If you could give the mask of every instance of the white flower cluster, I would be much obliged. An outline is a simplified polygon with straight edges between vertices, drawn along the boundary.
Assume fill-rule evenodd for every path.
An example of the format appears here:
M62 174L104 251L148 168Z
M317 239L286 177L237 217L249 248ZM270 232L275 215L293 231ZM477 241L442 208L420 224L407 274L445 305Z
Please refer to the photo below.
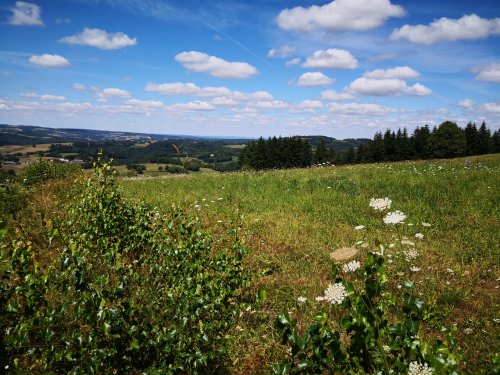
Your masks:
M384 198L371 198L369 205L374 209L374 210L383 211L390 208L392 202L393 201L386 197Z
M433 374L433 370L429 367L427 363L421 364L415 361L412 361L409 366L409 368L408 375L431 375Z
M418 272L422 269L421 268L414 266L413 265L410 269L411 272Z
M395 211L387 214L383 219L384 223L387 224L398 224L403 223L406 218L406 216L403 212L399 211Z
M415 237L419 239L423 239L424 237L425 236L421 233L419 232L415 234Z
M348 272L353 272L360 268L361 265L359 261L355 260L343 265L342 270L347 273Z
M347 291L342 283L338 283L334 284L330 284L324 293L324 296L316 297L317 302L318 301L326 301L332 304L341 304L347 295Z
M405 260L409 262L413 260L419 256L419 254L417 250L411 249L412 250L407 250L403 251L404 257L405 255Z
M354 228L356 230L361 230L365 228L365 226L363 225L359 225Z

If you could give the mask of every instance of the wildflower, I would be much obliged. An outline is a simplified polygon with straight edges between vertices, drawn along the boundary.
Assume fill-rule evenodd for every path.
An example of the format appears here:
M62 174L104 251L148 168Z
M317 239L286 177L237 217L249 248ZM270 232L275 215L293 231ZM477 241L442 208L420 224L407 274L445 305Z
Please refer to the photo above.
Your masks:
M428 364L427 363L421 364L415 361L414 361L409 364L409 368L408 375L432 375L433 373L432 368L429 368Z
M353 272L359 268L360 268L361 265L359 261L354 260L344 265L343 264L342 270L345 272Z
M404 223L402 222L406 219L406 215L403 212L399 211L395 211L387 214L383 219L384 223L387 224L395 224Z
M302 296L299 296L297 299L298 302L302 304L306 302L307 300L307 298Z
M419 232L420 233L416 233L415 236L415 237L419 239L423 239L424 237L424 235L423 234Z
M411 246L415 246L415 243L411 241L404 239L406 240L401 240L401 244L404 245Z
M316 302L317 301L321 301L325 300L325 297L321 296L317 296L319 297L315 297Z
M383 345L383 347L384 351L389 352L390 351L390 347L387 345Z
M446 271L452 274L454 273L454 270L449 268L448 267Z
M330 284L324 293L324 299L332 304L341 304L347 295L346 289L345 288L342 283L338 283L334 284Z
M354 228L356 230L361 230L365 228L365 226L363 225L359 225Z
M418 272L422 269L421 268L414 266L413 265L410 269L411 272Z
M405 255L405 260L409 262L410 261L418 257L419 253L416 250L412 249L411 250L403 251L404 257Z
M389 209L393 201L386 197L387 198L371 198L369 205L375 210L382 211L386 210L384 209Z
M430 227L432 225L430 223L422 222L422 226L426 227Z

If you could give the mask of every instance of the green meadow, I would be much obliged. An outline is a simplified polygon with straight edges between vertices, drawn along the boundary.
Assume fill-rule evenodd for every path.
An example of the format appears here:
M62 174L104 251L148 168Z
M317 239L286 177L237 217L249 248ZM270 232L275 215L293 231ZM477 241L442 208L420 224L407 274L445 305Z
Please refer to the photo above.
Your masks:
M329 284L333 260L330 254L340 248L355 248L357 260L377 248L378 243L384 244L389 258L388 269L391 286L396 294L400 285L407 279L416 280L416 291L447 326L457 326L456 335L463 354L461 372L470 374L491 373L495 354L500 352L499 328L500 276L499 258L500 230L500 154L469 158L270 171L188 175L138 179L121 179L120 184L126 196L143 201L162 212L180 208L198 220L203 228L210 232L216 244L236 234L229 230L239 224L238 236L250 251L245 260L245 266L253 273L248 295L253 296L265 289L267 297L256 310L253 304L241 313L231 336L231 372L235 374L259 374L269 371L270 365L286 357L285 349L273 327L275 316L287 306L300 328L310 323L314 314L324 308L324 303L315 301ZM404 224L388 225L381 220L387 212L399 210L407 216ZM369 206L370 198L385 198L392 199L391 209L379 213ZM298 297L308 298L299 303Z

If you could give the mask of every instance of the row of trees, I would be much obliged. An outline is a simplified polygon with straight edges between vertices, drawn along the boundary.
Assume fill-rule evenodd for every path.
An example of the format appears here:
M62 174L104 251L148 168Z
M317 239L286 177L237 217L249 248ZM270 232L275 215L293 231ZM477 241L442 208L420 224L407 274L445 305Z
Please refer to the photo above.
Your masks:
M344 151L339 151L327 146L323 139L314 150L307 141L299 137L285 138L270 138L266 141L262 137L257 141L250 142L241 154L240 163L243 168L247 167L255 169L306 167L315 164L331 163L336 164L344 164L378 162L437 158L449 158L500 152L500 129L492 133L483 122L479 128L473 123L468 123L464 130L455 123L447 121L432 129L428 126L417 127L410 136L406 128L375 133L374 139Z
M251 141L242 151L240 157L240 163L243 168L261 169L309 167L313 161L313 153L311 145L305 140L298 137L282 138L270 137L266 142L262 137L256 141Z
M373 140L369 142L363 147L357 148L355 162L371 162L439 158L451 158L465 156L485 154L495 152L500 152L500 130L492 134L484 122L479 128L473 123L468 123L465 129L461 128L455 123L447 121L431 130L429 126L417 127L410 137L405 128L396 132L388 130L384 133L380 132L375 135Z

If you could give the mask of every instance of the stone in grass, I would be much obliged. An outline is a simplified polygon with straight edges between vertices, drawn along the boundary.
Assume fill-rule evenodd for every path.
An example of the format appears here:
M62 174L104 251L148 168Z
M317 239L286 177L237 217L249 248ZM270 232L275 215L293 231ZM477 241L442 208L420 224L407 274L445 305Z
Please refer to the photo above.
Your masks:
M330 254L331 258L336 261L342 261L347 260L355 256L358 250L354 247L344 247L338 249L334 251Z

